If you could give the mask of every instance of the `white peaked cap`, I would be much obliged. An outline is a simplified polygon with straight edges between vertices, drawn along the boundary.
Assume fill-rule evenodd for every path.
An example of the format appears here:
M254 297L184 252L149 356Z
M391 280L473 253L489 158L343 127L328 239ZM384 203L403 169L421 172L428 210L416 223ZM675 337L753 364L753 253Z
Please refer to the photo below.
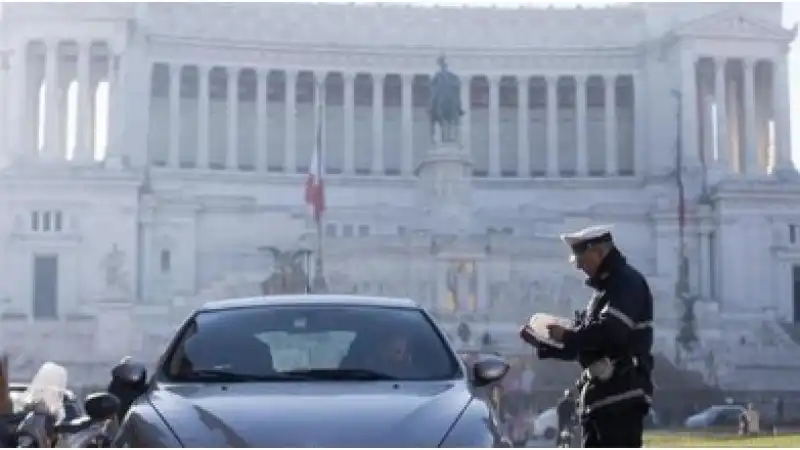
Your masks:
M562 234L559 236L563 242L571 247L581 243L599 238L612 233L613 226L609 225L595 225L575 232Z

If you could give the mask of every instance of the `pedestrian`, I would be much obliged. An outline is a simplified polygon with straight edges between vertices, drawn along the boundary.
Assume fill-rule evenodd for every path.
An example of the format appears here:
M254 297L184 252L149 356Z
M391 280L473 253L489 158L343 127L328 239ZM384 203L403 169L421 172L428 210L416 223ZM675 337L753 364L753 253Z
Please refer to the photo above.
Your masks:
M539 359L576 360L584 370L577 384L579 394L577 414L581 424L583 447L642 447L644 422L650 408L653 388L651 377L653 365L652 349L653 339L653 300L648 284L642 275L630 265L615 244L609 227L595 226L574 233L561 235L562 240L571 247L572 254L571 261L588 276L587 284L595 291L584 312L577 314L572 327L549 325L549 338L562 344L561 349L537 340L528 325L522 328L520 335L525 341L536 347Z

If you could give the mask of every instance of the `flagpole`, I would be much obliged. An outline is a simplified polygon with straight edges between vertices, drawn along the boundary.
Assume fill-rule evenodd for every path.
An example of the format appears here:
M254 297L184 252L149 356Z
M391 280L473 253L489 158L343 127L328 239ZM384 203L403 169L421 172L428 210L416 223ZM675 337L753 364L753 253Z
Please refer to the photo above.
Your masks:
M315 256L315 271L313 285L314 293L322 293L328 291L324 277L323 254L323 217L324 211L320 210L314 217L317 235L317 250ZM323 171L325 166L323 162L324 158L323 134L324 128L324 109L325 101L324 80L317 82L318 109L317 118L316 142L318 154L316 160L317 165L316 170L320 179L320 183L324 183Z

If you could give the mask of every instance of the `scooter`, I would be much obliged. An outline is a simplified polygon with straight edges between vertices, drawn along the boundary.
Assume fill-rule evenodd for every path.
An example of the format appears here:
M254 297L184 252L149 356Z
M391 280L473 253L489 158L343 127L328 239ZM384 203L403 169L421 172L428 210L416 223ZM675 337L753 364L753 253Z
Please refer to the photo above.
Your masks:
M88 395L84 404L87 416L64 422L64 409L63 400L67 382L67 370L55 363L47 362L37 372L24 395L24 417L16 429L14 437L18 448L99 448L110 447L117 428L116 414L120 406L118 399L109 393L99 393Z

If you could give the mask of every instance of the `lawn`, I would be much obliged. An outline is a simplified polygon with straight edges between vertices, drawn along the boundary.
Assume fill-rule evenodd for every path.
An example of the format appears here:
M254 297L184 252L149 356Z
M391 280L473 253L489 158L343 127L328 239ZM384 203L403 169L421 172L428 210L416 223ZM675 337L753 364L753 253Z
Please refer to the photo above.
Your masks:
M768 435L752 437L740 437L732 433L728 434L678 431L680 432L654 432L645 434L645 447L750 447L773 448L800 447L800 433L789 433L776 436Z

